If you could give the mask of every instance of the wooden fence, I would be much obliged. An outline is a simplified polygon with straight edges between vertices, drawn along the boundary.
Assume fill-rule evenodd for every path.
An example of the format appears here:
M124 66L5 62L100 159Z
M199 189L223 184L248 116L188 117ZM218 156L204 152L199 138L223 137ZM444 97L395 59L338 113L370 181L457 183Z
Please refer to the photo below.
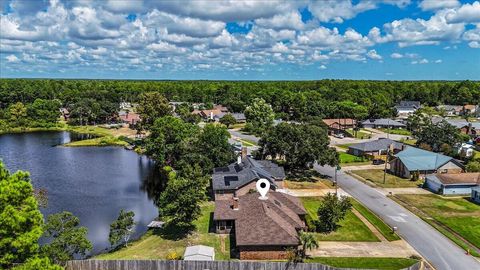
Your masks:
M71 270L340 270L340 269L344 270L346 268L337 268L320 264L312 263L296 263L298 264L283 262L260 262L238 261L176 261L154 260L74 260L67 262L66 270ZM417 270L421 269L421 264L420 262L404 269L405 270Z

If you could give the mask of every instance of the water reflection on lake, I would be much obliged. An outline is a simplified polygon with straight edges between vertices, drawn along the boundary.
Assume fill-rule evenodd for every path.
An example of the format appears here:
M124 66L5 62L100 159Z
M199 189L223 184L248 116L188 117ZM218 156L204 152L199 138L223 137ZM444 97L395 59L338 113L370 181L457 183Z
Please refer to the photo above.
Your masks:
M48 207L40 209L44 216L63 211L69 211L80 218L81 225L88 227L89 231L88 237L94 246L93 253L98 253L109 246L108 240L109 228L110 223L116 219L121 208L135 212L135 219L137 223L135 238L146 231L146 225L157 216L157 210L148 194L155 194L160 186L158 177L154 172L154 162L145 157L119 147L89 147L73 148L57 146L79 138L77 134L66 132L40 132L37 133L0 135L0 157L11 172L18 170L25 170L31 173L32 183L35 188L43 188L47 190L48 198Z

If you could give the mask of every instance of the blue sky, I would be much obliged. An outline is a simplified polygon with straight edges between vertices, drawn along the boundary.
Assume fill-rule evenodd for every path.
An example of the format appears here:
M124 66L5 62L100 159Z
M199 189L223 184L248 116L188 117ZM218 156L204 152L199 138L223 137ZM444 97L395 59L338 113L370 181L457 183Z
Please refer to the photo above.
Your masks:
M213 1L195 0L187 1L107 0L103 1L87 0L0 0L0 77L55 78L130 79L290 80L339 79L410 80L480 80L480 1L436 0L353 0L245 1L237 0Z

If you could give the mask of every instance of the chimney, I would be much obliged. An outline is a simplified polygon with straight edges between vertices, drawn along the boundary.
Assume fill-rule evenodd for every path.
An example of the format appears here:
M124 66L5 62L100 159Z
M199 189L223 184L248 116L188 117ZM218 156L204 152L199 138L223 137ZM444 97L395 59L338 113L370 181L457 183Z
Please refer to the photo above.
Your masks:
M242 159L247 157L247 152L248 154L247 147L242 147L241 152L241 157Z
M237 158L237 164L241 164L242 162L242 157L240 154Z
M210 119L214 120L213 119L213 112L210 112Z
M239 210L239 208L238 197L234 197L233 200L233 204L232 206L233 210Z

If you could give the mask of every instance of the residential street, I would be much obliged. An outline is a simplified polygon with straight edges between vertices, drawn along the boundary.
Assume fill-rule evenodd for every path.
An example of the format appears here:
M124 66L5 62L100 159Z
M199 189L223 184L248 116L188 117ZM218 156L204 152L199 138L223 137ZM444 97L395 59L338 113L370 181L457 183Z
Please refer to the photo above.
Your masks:
M258 143L259 139L259 138L253 135L248 135L243 133L238 130L234 129L228 129L229 133L233 136L231 137L238 137L238 138L250 141L257 143Z
M461 270L480 269L480 262L472 257L465 254L464 250L459 247L429 225L413 214L385 196L384 194L346 174L342 170L337 173L337 179L340 187L366 206L384 220L388 225L397 227L398 234L403 238L438 270ZM334 168L327 166L324 167L316 165L315 168L319 173L333 177L334 173Z

